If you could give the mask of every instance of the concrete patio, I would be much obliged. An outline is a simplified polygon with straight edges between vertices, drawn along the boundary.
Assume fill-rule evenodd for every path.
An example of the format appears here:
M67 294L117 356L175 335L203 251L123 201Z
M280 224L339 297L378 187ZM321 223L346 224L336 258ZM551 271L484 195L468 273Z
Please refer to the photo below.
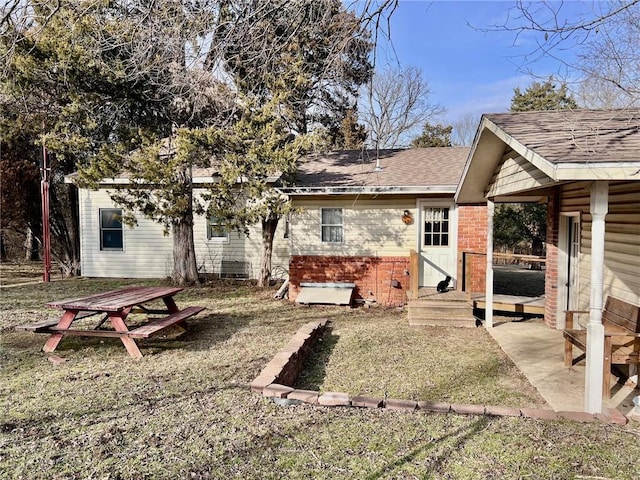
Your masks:
M500 346L543 397L554 411L583 411L584 397L585 365L583 361L570 368L563 367L563 337L561 331L548 328L540 319L518 320L514 321L513 318L494 317L494 327L487 330ZM626 416L633 408L632 398L640 394L640 390L634 385L623 385L617 384L613 386L611 398L605 402L605 407L617 409Z

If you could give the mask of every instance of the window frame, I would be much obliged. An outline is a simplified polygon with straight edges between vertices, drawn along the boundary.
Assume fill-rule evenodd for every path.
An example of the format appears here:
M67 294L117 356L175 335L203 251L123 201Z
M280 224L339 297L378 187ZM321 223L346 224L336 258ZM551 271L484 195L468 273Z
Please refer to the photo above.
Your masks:
M206 234L208 242L217 243L229 243L229 229L214 216L208 216L206 220ZM213 226L221 226L221 228L223 235L212 235L213 231Z
M320 209L320 238L322 243L333 244L343 244L345 240L344 217L344 209L340 207L327 207ZM324 212L329 210L338 211L340 212L340 223L324 223ZM325 228L339 228L340 236L340 240L331 240L330 238L331 236L329 232L325 240Z
M422 235L422 245L425 247L450 247L452 228L451 208L447 206L431 206L423 208L423 217L428 209L435 213L437 211L442 214L439 220L436 218L432 219L423 218ZM429 235L429 242L427 242L427 235ZM437 238L437 243L433 242ZM443 243L443 239L447 240ZM427 227L429 225L429 230Z
M108 207L110 208L99 208L98 216L99 236L99 245L100 251L111 252L124 252L124 225L122 221L123 215L123 208ZM105 246L105 240L104 233L120 231L120 246L116 247L110 246ZM103 224L103 214L108 212L117 212L119 227L105 227Z

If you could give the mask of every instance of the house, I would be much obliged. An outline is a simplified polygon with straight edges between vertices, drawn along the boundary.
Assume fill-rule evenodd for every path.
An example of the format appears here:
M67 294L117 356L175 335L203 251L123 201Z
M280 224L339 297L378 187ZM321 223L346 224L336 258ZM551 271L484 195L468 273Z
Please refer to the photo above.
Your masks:
M299 162L296 185L285 189L298 213L291 217L289 226L290 248L289 276L290 280L289 298L295 301L304 283L317 284L339 282L355 284L355 300L359 302L374 302L384 305L402 305L406 303L409 280L411 250L417 252L419 262L417 283L421 286L434 287L446 277L451 277L450 287L459 287L461 251L486 249L486 208L475 205L460 207L454 203L454 195L470 150L464 147L446 147L399 150L361 151L340 151L325 155L309 155ZM484 263L476 266L483 271L476 275L475 291L484 291Z
M78 195L79 209L81 275L88 277L159 278L170 277L173 267L173 244L170 232L166 233L163 226L140 215L135 216L138 224L134 227L125 226L120 220L124 211L112 201L109 193L128 184L129 180L124 176L119 178L102 180L99 190L81 188ZM249 236L223 227L213 218L201 215L194 215L194 244L198 268L203 273L224 277L245 278L257 278L260 270L260 259L262 247L260 225L249 226ZM289 259L288 241L285 237L285 225L279 225L274 238L272 264L275 276L285 277ZM216 181L210 170L196 168L193 172L194 196L201 194ZM66 181L73 181L71 176Z
M411 250L415 251L418 259L418 285L433 287L447 276L451 277L450 287L457 287L462 274L460 260L462 251L485 249L485 206L457 207L453 198L469 152L468 148L452 147L402 150L362 151L345 151L322 155L311 155L301 159L296 184L283 190L292 200L296 213L280 222L274 241L272 264L275 275L290 278L290 299L295 300L302 282L349 282L355 284L356 301L376 302L383 305L403 305L407 300ZM100 190L79 189L79 208L82 276L94 277L162 278L171 275L173 246L170 232L165 234L164 227L137 214L138 225L131 229L120 221L123 211L109 197L110 192L128 183L127 177L103 180ZM249 236L220 228L215 219L195 215L194 234L196 256L200 271L215 275L257 278L260 266L261 234L259 225L251 226ZM211 170L197 169L192 173L196 196L216 182ZM484 262L477 262L474 291L484 291Z
M548 206L548 215L545 284L545 321L548 326L559 329L564 327L564 310L577 308L590 311L581 321L586 326L588 343L585 402L586 410L593 413L602 410L603 329L601 319L604 300L608 294L640 306L640 174L640 108L617 110L585 110L526 112L483 115L463 175L455 195L458 205L481 205L487 207L487 231L491 233L494 205L498 202L544 201ZM487 311L486 326L492 327L492 240L490 234L487 243Z

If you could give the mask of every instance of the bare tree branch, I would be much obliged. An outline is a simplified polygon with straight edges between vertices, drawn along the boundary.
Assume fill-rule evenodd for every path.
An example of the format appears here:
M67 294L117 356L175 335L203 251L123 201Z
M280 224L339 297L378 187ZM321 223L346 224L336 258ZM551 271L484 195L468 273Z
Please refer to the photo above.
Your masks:
M522 36L534 33L540 34L534 38L535 45L524 57L525 63L522 68L530 73L536 61L543 57L554 59L567 70L574 82L603 85L607 83L620 90L619 97L614 103L624 102L628 105L640 102L640 0L619 0L611 2L572 3L572 6L580 5L583 9L573 18L567 18L565 12L568 2L526 2L518 0L504 24L491 26L479 29L486 32L493 31L512 32L514 36L514 45L518 43ZM565 51L578 49L577 61L566 60ZM577 89L585 91L583 86Z
M359 109L362 123L366 126L369 136L367 142L375 149L408 146L411 139L429 119L439 114L443 111L441 106L429 103L430 88L427 81L423 78L421 70L413 66L398 70L389 70L376 73L367 90L366 98Z

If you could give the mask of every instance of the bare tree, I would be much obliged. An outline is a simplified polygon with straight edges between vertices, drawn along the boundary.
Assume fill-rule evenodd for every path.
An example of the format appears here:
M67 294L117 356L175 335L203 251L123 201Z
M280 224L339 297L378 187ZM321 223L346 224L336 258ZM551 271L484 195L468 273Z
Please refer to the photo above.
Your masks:
M359 109L361 120L368 131L367 145L377 149L407 146L427 121L443 111L441 106L428 102L431 91L428 83L423 77L422 71L415 67L408 67L397 70L387 70L375 73L366 93L362 97Z
M612 83L602 78L595 77L589 77L581 81L577 87L574 95L576 100L580 106L593 109L623 108L628 106L637 102L635 98L630 98L627 94Z
M466 113L452 124L453 128L452 137L452 144L455 146L471 146L474 140L477 128L478 128L479 120L478 116L471 113Z
M509 31L515 33L514 44L526 35L528 42L532 37L536 44L525 57L525 69L529 69L541 57L556 58L573 79L600 87L609 85L620 92L611 96L613 91L608 87L606 99L584 98L589 105L628 104L638 103L640 96L640 0L623 0L572 3L573 8L580 8L579 13L567 18L565 11L568 2L545 1L541 2L527 2L518 0L505 23L482 29L486 31ZM566 60L563 52L567 50L577 50L578 54L575 61Z

